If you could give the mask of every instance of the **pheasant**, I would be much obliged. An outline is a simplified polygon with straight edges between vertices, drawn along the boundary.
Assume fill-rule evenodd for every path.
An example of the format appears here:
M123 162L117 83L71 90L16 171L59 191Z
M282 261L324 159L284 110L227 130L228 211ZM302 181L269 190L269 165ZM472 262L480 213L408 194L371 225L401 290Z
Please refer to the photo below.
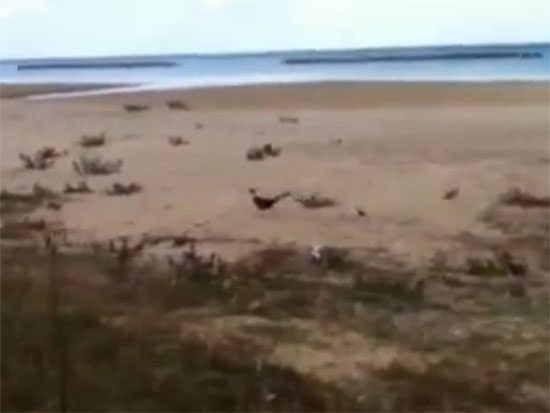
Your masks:
M459 188L457 187L455 187L451 189L446 191L443 198L446 200L450 200L455 198L457 197L459 193Z
M264 210L271 209L276 203L290 195L290 192L286 191L274 197L265 197L259 196L254 188L249 188L249 192L252 196L252 200L257 209Z

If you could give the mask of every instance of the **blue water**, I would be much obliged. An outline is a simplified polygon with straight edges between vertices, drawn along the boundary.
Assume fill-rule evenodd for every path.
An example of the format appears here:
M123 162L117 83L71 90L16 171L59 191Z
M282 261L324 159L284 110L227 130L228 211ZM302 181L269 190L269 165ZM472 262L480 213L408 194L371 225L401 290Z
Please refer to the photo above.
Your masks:
M341 81L458 81L550 80L550 43L511 45L421 47L411 48L386 48L332 51L299 51L246 54L141 56L97 58L0 60L0 80L5 83L24 82L51 82L74 83L88 82L137 84L141 89L296 82Z

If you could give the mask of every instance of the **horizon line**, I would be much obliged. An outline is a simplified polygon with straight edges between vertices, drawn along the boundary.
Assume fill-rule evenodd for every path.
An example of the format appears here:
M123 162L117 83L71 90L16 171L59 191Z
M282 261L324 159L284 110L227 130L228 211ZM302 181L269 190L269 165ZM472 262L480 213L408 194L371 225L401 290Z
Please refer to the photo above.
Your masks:
M433 44L405 45L373 46L342 48L308 48L282 49L247 50L224 52L179 52L163 53L141 54L118 54L66 56L28 57L12 57L4 58L0 56L0 62L4 62L28 60L50 60L73 59L98 59L121 58L182 57L208 57L247 56L272 55L288 53L329 52L353 52L378 50L405 49L439 48L462 47L502 47L525 46L548 46L550 49L550 39L548 40L536 40L524 42L509 42L455 43Z

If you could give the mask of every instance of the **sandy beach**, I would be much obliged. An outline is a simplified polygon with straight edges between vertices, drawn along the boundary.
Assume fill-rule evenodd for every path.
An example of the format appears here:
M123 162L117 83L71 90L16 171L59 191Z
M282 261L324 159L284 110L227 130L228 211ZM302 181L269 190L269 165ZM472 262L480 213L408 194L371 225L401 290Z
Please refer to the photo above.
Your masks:
M38 211L49 219L62 223L73 237L83 241L104 240L122 235L138 237L143 234L184 233L203 238L235 241L203 246L233 258L253 248L274 243L319 244L357 248L383 246L414 261L429 257L435 249L456 248L456 238L467 232L488 234L490 230L479 222L479 216L503 191L515 186L537 193L549 194L548 88L545 83L473 84L335 84L255 86L140 93L39 101L2 99L2 189L28 192L36 182L60 192L65 184L79 180L70 162L81 154L98 154L107 159L124 159L122 170L117 174L87 178L96 194L75 196L58 211ZM268 195L286 191L304 194L316 192L336 199L336 207L308 210L288 198L269 211L256 211L246 190L251 186ZM56 161L55 166L44 171L23 170L17 153L32 153L47 144L69 153ZM269 143L282 148L281 156L261 161L248 161L245 156L248 147ZM110 197L101 192L116 181L140 183L144 192L126 197ZM107 145L94 149L84 149L77 144L82 134L106 133ZM128 114L122 105L133 102L149 106L149 110ZM191 110L170 110L164 102L175 99L183 100ZM167 136L180 135L190 143L176 148L168 143ZM459 186L461 194L452 201L443 200L444 191ZM281 123L279 116L295 116L299 123ZM368 216L358 217L354 208L362 208Z
M548 407L548 289L550 157L548 84L542 83L438 84L331 84L256 86L155 92L41 100L1 99L2 265L3 317L3 338L9 347L8 368L13 388L41 388L43 378L19 367L28 360L28 348L55 355L62 344L70 347L68 406L75 410L133 410L127 406L153 406L158 410L237 410L244 405L255 411L546 411ZM46 302L52 289L59 289L63 317L75 332L64 342L52 344L45 326ZM72 165L81 155L123 164L118 173L80 176ZM60 153L46 169L25 169L19 153L33 154L48 145ZM249 187L269 196L291 192L271 209L259 211L252 202ZM335 201L324 208L306 208L294 200L315 193ZM247 160L248 149L270 143L277 156ZM141 193L109 196L109 188L116 183L141 185ZM76 185L85 178L93 193L64 195L65 184ZM105 135L105 145L89 148L79 145L83 135ZM52 229L60 255L41 241ZM32 88L13 86L12 97L33 94ZM129 237L130 251L121 246L123 235ZM317 257L308 248L321 244ZM167 101L183 101L171 110ZM207 260L214 251L222 261ZM19 405L19 399L8 399L7 405ZM48 84L38 91L57 91Z

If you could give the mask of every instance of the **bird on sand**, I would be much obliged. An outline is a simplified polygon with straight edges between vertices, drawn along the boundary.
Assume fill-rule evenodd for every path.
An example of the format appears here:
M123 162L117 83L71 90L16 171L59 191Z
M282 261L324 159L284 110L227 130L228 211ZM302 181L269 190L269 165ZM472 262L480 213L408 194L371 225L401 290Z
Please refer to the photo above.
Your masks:
M253 187L248 190L252 197L252 201L258 210L266 210L270 209L277 203L281 200L289 196L290 192L286 191L274 197L267 197L258 195L256 190Z
M456 187L445 192L444 197L445 200L449 200L453 199L457 197L459 193L459 189L460 188Z

